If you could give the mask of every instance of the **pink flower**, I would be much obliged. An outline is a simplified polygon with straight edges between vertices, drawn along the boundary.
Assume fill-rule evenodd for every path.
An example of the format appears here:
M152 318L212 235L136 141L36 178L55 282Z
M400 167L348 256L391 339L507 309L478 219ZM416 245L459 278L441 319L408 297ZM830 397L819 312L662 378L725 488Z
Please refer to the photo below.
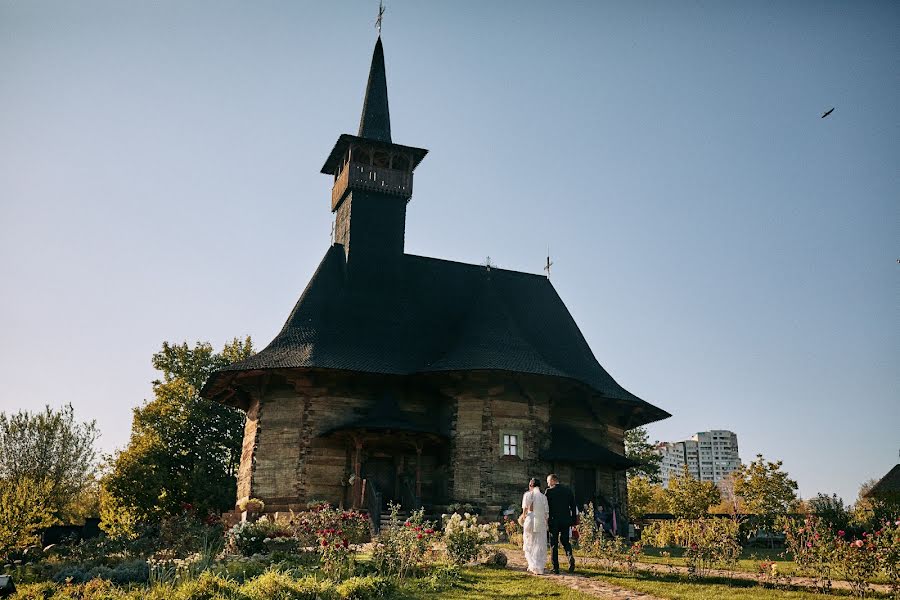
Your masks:
M844 537L845 535L845 531L843 530L839 530L837 533L838 536L840 537Z
M859 548L863 547L864 543L862 540L856 540L856 541L852 543L852 545L858 548Z
M811 548L813 544L811 543L813 542L807 542L806 546L808 547L806 548Z

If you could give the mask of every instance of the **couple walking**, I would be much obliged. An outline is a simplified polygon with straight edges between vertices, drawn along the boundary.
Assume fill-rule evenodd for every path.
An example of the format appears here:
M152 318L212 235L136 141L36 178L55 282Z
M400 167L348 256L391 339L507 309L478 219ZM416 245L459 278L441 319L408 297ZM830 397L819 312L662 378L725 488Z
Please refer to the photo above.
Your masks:
M553 574L559 574L558 546L562 544L568 558L568 569L570 573L574 572L574 559L569 538L569 528L576 523L577 507L574 495L568 487L560 484L557 475L551 474L546 477L548 486L546 495L540 492L540 481L536 478L532 478L529 483L529 490L524 494L522 502L523 513L518 520L523 528L523 548L529 572L539 575L543 575L546 562L547 540L549 531Z

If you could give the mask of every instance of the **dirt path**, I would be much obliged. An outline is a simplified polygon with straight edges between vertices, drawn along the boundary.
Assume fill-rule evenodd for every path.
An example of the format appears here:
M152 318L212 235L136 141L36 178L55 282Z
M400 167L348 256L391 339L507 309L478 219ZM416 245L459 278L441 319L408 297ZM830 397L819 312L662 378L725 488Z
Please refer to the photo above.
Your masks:
M546 571L544 576L557 583L588 595L607 600L662 600L656 596L612 585L577 573L571 574L563 572L558 576ZM527 572L527 566L522 551L510 550L503 550L508 558L508 567L517 570Z

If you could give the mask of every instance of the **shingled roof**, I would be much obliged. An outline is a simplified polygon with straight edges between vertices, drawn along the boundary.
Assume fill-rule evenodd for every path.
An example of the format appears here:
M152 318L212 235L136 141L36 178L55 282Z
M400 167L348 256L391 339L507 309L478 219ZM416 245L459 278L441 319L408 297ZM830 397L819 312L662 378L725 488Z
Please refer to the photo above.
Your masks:
M276 339L258 354L214 373L204 388L203 396L215 397L228 386L233 375L245 371L300 368L329 369L379 374L406 375L456 371L494 370L565 378L582 382L602 397L623 401L639 409L642 424L665 418L670 415L625 390L598 364L582 334L548 279L544 276L404 254L400 278L389 285L357 286L346 275L345 253L340 245L330 247Z
M881 497L891 495L900 495L900 464L897 464L868 491L865 495L867 497Z

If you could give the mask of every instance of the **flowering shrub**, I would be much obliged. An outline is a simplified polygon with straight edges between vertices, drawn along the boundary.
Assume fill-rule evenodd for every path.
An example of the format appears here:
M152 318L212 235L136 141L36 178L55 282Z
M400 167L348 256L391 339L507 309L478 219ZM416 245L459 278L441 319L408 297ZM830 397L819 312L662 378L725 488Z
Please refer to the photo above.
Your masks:
M776 523L785 533L785 543L796 564L800 573L811 578L817 590L822 593L828 592L832 586L833 567L836 563L836 537L843 538L845 534L843 530L835 534L825 521L814 515L809 515L801 521L797 519L788 517L780 517Z
M460 565L477 560L484 551L486 544L499 541L499 528L497 523L478 525L476 515L454 513L449 516L444 516L444 524L443 536L448 556L452 563Z
M505 515L503 523L503 528L509 542L510 543L516 546L521 547L523 543L523 535L522 528L514 518Z
M683 519L653 523L646 527L642 536L647 544L659 547L680 546L686 549L684 555L689 574L702 577L715 567L730 568L736 564L741 552L741 547L738 541L739 531L739 524L734 520L722 518L700 518L691 520Z
M895 595L900 594L898 575L900 568L900 521L885 522L882 527L871 534L864 532L856 539L851 539L844 530L833 531L826 523L815 516L811 515L802 520L783 519L778 523L784 529L789 550L802 573L812 576L820 592L830 589L833 574L838 573L850 583L852 593L863 598L869 590L869 580L881 571L888 580Z
M271 520L266 515L255 522L244 522L234 525L226 534L226 552L248 556L256 554L263 554L290 546L293 534L291 530Z
M414 511L407 520L401 522L399 518L399 504L389 503L390 517L387 523L383 524L372 551L372 560L379 574L402 579L410 575L417 565L424 560L427 552L436 533L432 523L424 520L424 510Z
M892 522L886 522L875 539L877 558L881 569L890 584L892 593L896 597L900 597L900 519Z
M300 546L306 547L315 545L318 541L320 531L326 529L342 529L350 544L360 544L370 540L371 525L368 515L352 510L348 511L334 508L326 503L317 503L309 506L309 510L299 513L292 513L289 524Z
M328 578L335 581L339 581L351 574L354 551L350 548L349 541L342 529L329 528L318 531L319 550L321 559L321 571Z

